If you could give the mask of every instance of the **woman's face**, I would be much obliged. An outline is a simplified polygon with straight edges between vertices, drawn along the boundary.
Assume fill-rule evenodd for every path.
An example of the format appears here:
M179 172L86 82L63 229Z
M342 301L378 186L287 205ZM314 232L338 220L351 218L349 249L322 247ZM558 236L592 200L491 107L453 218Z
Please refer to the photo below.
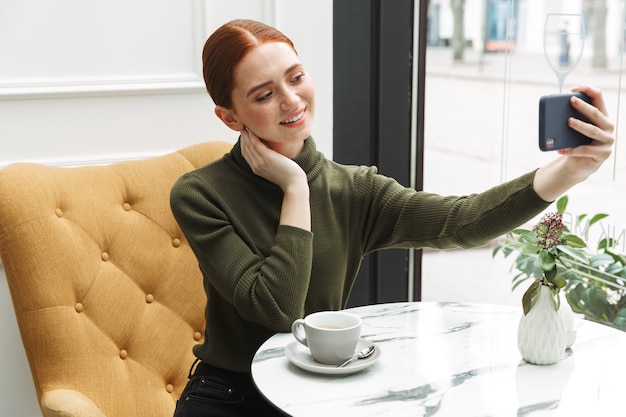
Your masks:
M292 156L297 155L302 148L304 140L310 136L314 112L314 86L294 50L285 42L272 42L259 45L250 51L237 66L234 75L234 87L232 93L233 109L220 108L220 112L230 112L223 118L216 108L216 113L230 127L239 131L246 127L273 149L283 154ZM232 118L232 123L227 122L228 117Z

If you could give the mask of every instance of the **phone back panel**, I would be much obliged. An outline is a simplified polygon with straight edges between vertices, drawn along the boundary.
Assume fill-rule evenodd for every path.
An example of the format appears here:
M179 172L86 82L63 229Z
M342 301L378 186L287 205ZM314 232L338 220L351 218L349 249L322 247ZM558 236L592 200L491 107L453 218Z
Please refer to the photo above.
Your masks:
M566 148L571 148L590 143L592 140L569 127L567 122L569 117L573 117L586 122L589 120L570 105L570 98L574 95L589 103L591 102L590 97L582 93L579 92L575 93L556 94L541 96L539 104L539 146L542 151L549 151Z

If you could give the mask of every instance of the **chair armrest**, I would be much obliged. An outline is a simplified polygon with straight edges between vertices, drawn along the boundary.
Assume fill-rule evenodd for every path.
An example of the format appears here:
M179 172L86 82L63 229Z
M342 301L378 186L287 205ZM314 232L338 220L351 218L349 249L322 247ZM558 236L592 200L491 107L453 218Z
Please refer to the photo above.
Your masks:
M67 389L59 389L46 392L42 395L41 404L41 409L44 417L106 417L104 413L87 397L78 391Z

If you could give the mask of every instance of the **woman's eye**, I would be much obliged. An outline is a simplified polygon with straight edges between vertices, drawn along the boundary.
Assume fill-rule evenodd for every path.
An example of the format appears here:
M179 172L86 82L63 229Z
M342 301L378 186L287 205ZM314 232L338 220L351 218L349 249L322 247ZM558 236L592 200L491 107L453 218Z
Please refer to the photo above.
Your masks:
M261 102L266 100L270 98L272 94L272 92L268 92L268 93L256 99L257 102Z
M303 73L301 74L300 74L294 77L292 80L293 83L296 83L302 80L302 78L306 75Z

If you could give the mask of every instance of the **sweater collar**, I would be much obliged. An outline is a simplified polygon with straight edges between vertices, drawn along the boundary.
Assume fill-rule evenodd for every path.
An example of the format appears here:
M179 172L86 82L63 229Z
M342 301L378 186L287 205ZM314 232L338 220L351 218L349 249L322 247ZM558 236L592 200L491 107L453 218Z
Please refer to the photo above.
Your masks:
M297 157L293 159L307 174L309 176L315 167L318 158L322 156L318 154L315 143L312 137L310 137L305 140L303 150ZM251 169L241 153L240 137L232 149L231 154L237 164L243 167L247 170L251 171Z

